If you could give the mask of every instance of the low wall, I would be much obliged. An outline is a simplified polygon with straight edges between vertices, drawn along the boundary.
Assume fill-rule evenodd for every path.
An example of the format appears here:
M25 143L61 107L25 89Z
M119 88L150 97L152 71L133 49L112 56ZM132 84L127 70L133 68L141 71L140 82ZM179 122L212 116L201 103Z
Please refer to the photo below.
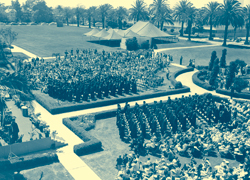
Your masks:
M102 150L102 145L101 141L100 141L96 138L92 136L86 131L82 128L78 126L77 126L68 118L64 118L63 120L63 124L79 137L79 138L83 140L85 142L75 145L74 148L74 153L78 155L79 156L85 155L91 153Z
M238 98L249 99L250 99L250 93L239 93L235 91L234 92L232 97ZM231 90L227 90L218 88L217 90L216 88L216 93L223 94L224 95L231 96Z
M57 148L65 146L67 144L53 140L49 137L48 138L38 139L20 143L16 143L11 145L5 146L1 146L0 149L0 158L4 158L7 159L10 152L10 151L17 155L18 156L25 155L30 153L39 152L37 151L47 150L53 148Z
M212 86L207 83L202 81L199 79L199 74L202 72L199 71L195 73L194 73L192 77L192 79L193 83L200 87L201 87L207 90L212 91L213 90Z
M176 71L171 75L170 80L173 86L175 87L175 86L178 81L176 81L176 77L180 75L181 74L192 71L195 69L193 67L189 67L189 68L178 70L180 71ZM189 91L187 92L190 92L190 88Z
M171 90L155 93L151 94L141 95L136 95L131 97L115 98L117 99L105 100L96 102L92 102L85 104L75 104L68 106L63 106L55 108L49 106L41 99L35 95L36 99L36 101L40 104L52 114L54 114L53 115L62 113L75 111L80 110L93 108L98 107L106 106L116 104L133 101L152 98L169 95L176 94L190 92L190 88L188 87L183 87L185 88Z

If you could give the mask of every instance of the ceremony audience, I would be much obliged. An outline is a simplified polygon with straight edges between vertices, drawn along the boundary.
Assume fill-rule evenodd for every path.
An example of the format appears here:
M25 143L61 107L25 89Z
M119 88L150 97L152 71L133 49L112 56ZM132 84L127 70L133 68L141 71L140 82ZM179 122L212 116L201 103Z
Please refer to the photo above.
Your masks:
M152 104L146 104L145 101L141 107L137 103L132 109L128 103L123 109L118 104L117 115L117 125L120 132L121 139L125 142L130 143L130 146L137 156L142 155L144 156L150 154L158 157L162 157L170 163L166 166L158 162L153 167L164 168L168 169L169 174L164 176L151 170L148 175L148 170L142 166L139 174L131 173L131 169L122 168L119 173L129 170L131 179L167 179L167 177L176 177L186 179L249 179L250 167L249 155L250 149L250 142L249 138L250 132L250 107L247 102L237 102L232 100L228 101L215 99L211 94L197 95L171 100L170 98L165 102L155 102ZM208 167L208 165L203 164L190 167L186 164L179 170L180 162L177 158L181 156L191 158L198 158L203 159L210 156L235 160L242 164L237 168L229 168L224 164L214 167ZM169 168L173 162L177 164L174 169L177 174L170 173L172 168ZM136 160L137 163L141 161Z
M31 62L24 62L19 69L19 73L25 75L26 79L37 88L43 90L43 92L48 93L51 97L59 99L78 102L81 100L86 101L91 98L93 99L126 94L135 93L160 86L161 86L164 80L162 76L157 75L157 72L162 71L170 62L170 56L160 53L156 55L150 50L146 50L133 52L124 51L108 52L105 51L99 52L95 49L85 49L81 50L77 49L75 54L72 48L69 53L66 49L64 58L57 56L56 61L46 61L33 58Z

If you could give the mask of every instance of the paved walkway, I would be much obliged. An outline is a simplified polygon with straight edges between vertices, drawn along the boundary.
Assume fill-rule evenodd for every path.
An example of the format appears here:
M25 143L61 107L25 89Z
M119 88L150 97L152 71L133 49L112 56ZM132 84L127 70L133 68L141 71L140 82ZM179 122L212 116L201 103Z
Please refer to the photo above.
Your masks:
M82 140L66 127L62 123L62 118L76 116L91 113L97 112L101 112L107 110L115 110L117 107L117 105L114 105L89 109L54 115L51 114L38 103L35 101L33 101L33 105L35 109L35 113L41 113L41 119L47 122L50 127L51 131L55 130L58 132L58 136L63 138L68 144L68 146L58 149L57 152L59 159L61 163L68 171L74 179L79 180L100 180L100 178L88 167L84 161L73 152L73 146L83 142ZM192 80L192 76L196 71L185 73L177 77L177 81L181 81L183 85L189 86L192 92L180 94L170 96L172 98L177 98L191 94L202 94L207 92L211 92L203 89L193 84ZM153 101L167 100L169 96L164 96L164 97L153 98L144 100L130 102L128 103L132 106L134 106L136 102L141 106L145 100L148 103L155 102ZM14 52L22 52L27 55L31 57L38 57L31 53L16 46L14 46ZM197 48L193 46L194 47L181 47L178 49L187 48ZM181 67L186 67L177 64L171 63L174 65ZM121 107L124 107L125 103L121 103ZM214 91L212 94L216 94Z

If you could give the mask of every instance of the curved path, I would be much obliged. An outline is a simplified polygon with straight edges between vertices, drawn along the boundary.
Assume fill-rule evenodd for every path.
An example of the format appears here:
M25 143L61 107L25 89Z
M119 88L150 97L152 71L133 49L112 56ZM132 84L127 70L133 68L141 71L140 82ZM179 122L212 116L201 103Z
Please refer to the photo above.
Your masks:
M35 113L41 113L41 119L45 121L50 127L51 131L56 130L59 137L63 138L68 145L68 146L61 148L57 150L57 154L62 165L64 166L74 179L79 180L101 180L88 166L84 161L73 152L73 146L77 144L84 142L64 125L63 126L62 120L63 118L81 115L90 113L106 111L107 110L115 110L117 107L117 105L114 105L96 108L77 111L55 115L50 114L48 111L35 101L33 101L33 105L35 109ZM191 92L187 93L172 95L169 97L174 98L179 98L183 96L192 95L196 93L201 94L208 92L221 96L230 98L227 96L221 95L214 92L208 91L197 86L192 82L192 76L197 70L190 72L178 76L177 80L182 82L183 85L190 87ZM132 107L136 102L141 106L145 100L148 103L155 102L153 101L167 100L169 96L164 96L162 97L154 98L143 100L130 102L129 103ZM31 57L37 57L37 56L21 48L14 46L13 52L21 52ZM171 63L173 65L185 68L186 67L177 64ZM122 103L120 107L124 107L125 103ZM194 48L193 46L189 48Z

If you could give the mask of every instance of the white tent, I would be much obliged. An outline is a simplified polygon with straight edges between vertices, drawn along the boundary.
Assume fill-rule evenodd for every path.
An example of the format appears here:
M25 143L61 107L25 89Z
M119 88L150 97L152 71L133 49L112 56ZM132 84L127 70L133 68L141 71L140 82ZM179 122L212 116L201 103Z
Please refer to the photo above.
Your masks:
M95 28L90 31L84 34L86 36L92 36L98 33L99 31L100 33L100 30L96 28Z
M113 30L110 34L104 37L103 38L103 39L110 40L118 40L122 39L122 36L117 33Z
M134 32L141 36L149 37L153 38L162 37L175 37L172 35L170 35L164 32L159 29L154 25L149 22L138 21L138 22L131 27L129 29Z
M93 36L95 37L102 38L110 34L104 29L101 30L101 31L94 35Z
M111 28L106 32L111 33L112 33L112 31L118 32L120 30L116 29L113 29Z

